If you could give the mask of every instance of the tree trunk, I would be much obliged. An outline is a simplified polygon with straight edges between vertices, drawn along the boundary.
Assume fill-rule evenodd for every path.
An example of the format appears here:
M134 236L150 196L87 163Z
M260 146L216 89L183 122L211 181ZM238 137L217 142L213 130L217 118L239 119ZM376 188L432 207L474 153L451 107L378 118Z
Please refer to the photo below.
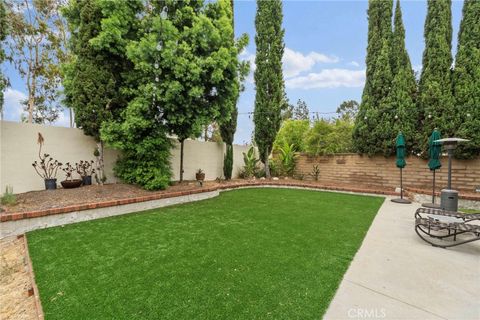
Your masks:
M28 123L33 123L33 116L35 101L36 78L36 77L37 76L33 75L32 80L31 86L30 86L28 94L29 95L28 100Z
M267 179L270 179L271 178L269 166L269 154L268 150L266 150L265 161L265 174Z
M98 142L97 143L97 147L99 154L99 156L97 158L97 173L98 177L97 182L98 184L103 185L106 179L105 180L104 163L104 146L102 141Z
M179 181L182 182L183 182L183 172L184 174L183 166L184 148L184 139L182 140L180 140L181 147L180 150L180 177Z
M73 111L73 109L71 108L69 108L69 116L70 124L70 128L73 128L74 126Z

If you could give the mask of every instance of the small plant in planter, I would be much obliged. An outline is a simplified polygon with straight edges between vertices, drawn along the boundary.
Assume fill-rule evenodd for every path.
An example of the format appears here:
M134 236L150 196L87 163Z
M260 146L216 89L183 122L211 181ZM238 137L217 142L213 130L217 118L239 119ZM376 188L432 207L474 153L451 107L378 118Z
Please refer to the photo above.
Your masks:
M205 174L202 169L198 169L196 173L196 180L199 181L204 181L205 179Z
M44 138L39 132L37 142L39 145L39 150L38 154L39 158L39 161L33 161L32 165L36 172L40 177L44 179L45 185L45 190L51 190L56 189L56 180L57 182L56 175L58 170L62 165L62 164L46 153L42 154L41 150L44 142Z
M73 174L76 170L68 161L62 169L65 172L66 176L66 180L60 182L64 189L75 188L80 187L82 183L82 179L73 179Z
M83 185L91 185L92 183L92 176L95 172L94 166L94 162L93 160L89 161L85 161L81 160L80 162L75 164L76 170L76 172L81 176Z

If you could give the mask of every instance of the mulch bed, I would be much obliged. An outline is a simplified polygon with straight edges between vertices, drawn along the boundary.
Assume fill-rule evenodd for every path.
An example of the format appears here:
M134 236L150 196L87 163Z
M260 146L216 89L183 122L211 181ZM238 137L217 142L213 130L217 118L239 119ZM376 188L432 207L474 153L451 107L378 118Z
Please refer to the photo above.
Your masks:
M2 206L3 211L0 215L4 214L61 208L78 205L96 203L109 201L142 197L161 194L166 194L187 191L198 191L205 189L220 187L224 188L229 186L233 187L247 183L260 185L265 183L279 185L296 184L306 187L325 187L326 189L351 191L384 194L392 194L394 190L377 189L371 186L366 185L326 184L313 181L303 181L290 179L272 180L260 180L262 179L250 180L237 179L229 181L207 181L201 187L196 181L190 181L170 186L167 190L157 191L147 191L138 186L119 183L117 184L106 184L102 186L97 185L85 186L75 189L65 189L33 191L16 195L17 203L12 206Z

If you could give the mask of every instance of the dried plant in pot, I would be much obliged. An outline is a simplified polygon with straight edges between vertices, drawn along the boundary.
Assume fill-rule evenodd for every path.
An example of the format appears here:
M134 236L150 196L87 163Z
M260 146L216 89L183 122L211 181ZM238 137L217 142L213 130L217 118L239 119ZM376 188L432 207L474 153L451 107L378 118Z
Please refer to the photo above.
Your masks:
M202 169L198 169L196 173L196 180L199 181L204 181L205 179L205 174Z
M40 132L38 135L37 143L39 144L39 151L38 153L39 161L33 161L32 165L34 169L39 176L44 179L45 187L46 190L52 190L56 189L56 180L57 182L56 175L58 170L62 165L62 164L46 153L42 154L42 150L44 139Z
M62 187L66 189L75 188L80 187L82 184L82 179L73 179L73 174L76 170L68 161L62 169L65 172L66 176L66 180L62 181L61 182Z
M75 164L76 168L76 172L79 174L82 179L83 186L84 185L91 185L92 183L92 175L95 174L94 164L93 160L89 161L85 161L81 160L80 162Z

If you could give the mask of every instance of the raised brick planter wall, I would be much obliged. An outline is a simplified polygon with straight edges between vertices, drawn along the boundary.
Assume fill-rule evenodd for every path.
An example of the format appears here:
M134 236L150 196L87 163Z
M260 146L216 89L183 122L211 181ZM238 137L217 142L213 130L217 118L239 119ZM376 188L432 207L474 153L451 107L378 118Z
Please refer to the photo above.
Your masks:
M395 166L395 157L386 158L381 156L370 157L353 154L343 154L332 156L324 156L312 157L302 153L298 158L296 172L298 174L302 174L306 180L313 180L311 174L314 165L318 165L320 170L319 183L341 183L354 185L359 184L365 185L366 184L378 189L399 187L399 170ZM452 187L458 190L464 190L473 193L476 188L480 186L480 158L473 160L454 160L452 168ZM409 188L427 189L431 188L432 178L432 174L427 165L427 161L419 158L411 156L407 158L407 166L403 171L404 187ZM448 164L446 156L442 160L442 168L436 171L437 186L439 190L443 188L447 185L447 168Z

